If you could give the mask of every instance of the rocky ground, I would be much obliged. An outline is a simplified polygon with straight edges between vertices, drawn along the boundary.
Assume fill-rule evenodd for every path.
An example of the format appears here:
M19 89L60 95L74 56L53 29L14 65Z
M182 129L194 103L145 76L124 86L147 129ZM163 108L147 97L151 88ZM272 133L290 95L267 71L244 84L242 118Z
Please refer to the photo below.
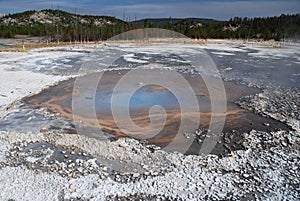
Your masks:
M222 156L210 155L184 155L180 153L168 153L155 146L129 138L124 138L113 141L105 141L80 135L51 131L30 132L0 131L0 200L298 200L300 196L300 170L300 125L299 116L300 100L298 88L279 88L264 86L261 93L242 98L238 103L241 107L257 113L286 123L292 127L292 131L279 131L267 133L253 130L248 133L243 133L239 144L240 150L232 150L227 154ZM228 148L233 144L230 135L224 134L221 139ZM31 89L32 93L37 93L45 82L41 86ZM47 76L47 85L54 81L51 76ZM29 91L23 91L20 96L28 95ZM2 106L2 113L7 113ZM41 76L40 80L45 80Z
M285 89L278 87L274 88L274 87L267 86L263 91L264 92L254 95L243 97L238 103L241 107L259 114L263 116L267 116L278 120L286 123L299 132L300 126L299 122L300 116L300 95L299 88L291 88Z
M30 200L46 200L50 198L56 200L83 200L87 199L98 200L119 200L140 198L144 200L158 199L163 200L200 200L204 199L219 200L229 200L256 199L273 200L277 199L288 200L296 200L299 196L299 133L282 131L271 133L252 131L243 135L244 139L242 143L245 149L232 152L227 157L219 157L214 155L198 156L186 156L180 153L167 153L152 146L146 146L133 139L120 139L114 142L102 141L78 135L49 133L25 133L1 132L0 172L1 200L6 200L10 199L21 200L25 197Z

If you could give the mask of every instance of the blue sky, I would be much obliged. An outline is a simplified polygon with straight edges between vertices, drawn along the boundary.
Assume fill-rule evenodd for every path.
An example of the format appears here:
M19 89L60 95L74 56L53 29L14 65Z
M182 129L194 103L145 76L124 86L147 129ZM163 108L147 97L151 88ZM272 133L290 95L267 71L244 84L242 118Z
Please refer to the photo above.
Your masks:
M287 14L300 13L300 0L211 0L187 0L183 1L175 0L112 0L100 0L96 1L88 0L20 0L0 0L0 13L14 13L27 10L37 10L53 8L59 8L71 12L75 12L82 14L105 15L115 16L122 19L125 13L125 18L129 20L140 19L150 17L150 18L165 17L177 17L181 18L192 17L198 17L220 19L228 19L235 16L247 17L266 16L272 16L279 15L283 13Z

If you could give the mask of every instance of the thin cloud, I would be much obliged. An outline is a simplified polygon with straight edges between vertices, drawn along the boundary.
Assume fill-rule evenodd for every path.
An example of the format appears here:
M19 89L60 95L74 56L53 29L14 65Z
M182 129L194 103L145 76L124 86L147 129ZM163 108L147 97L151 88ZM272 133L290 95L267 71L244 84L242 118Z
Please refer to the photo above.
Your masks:
M235 16L251 17L262 16L272 16L279 15L283 13L299 13L300 7L300 1L281 1L277 2L271 1L236 1L218 2L214 2L194 3L159 4L161 5L144 4L140 4L129 6L115 6L111 8L106 9L114 12L120 12L125 9L127 12L127 14L137 14L139 18L152 17L170 17L168 16L177 17L201 17L221 19L228 19Z
M0 13L17 12L25 10L39 10L49 8L60 8L72 12L76 11L76 12L84 14L107 15L112 15L121 18L125 12L126 17L133 19L135 15L139 18L157 17L199 17L221 19L228 19L235 16L249 17L262 16L270 16L279 15L283 13L299 13L300 7L300 0L266 0L260 1L256 0L252 1L248 0L225 0L205 1L193 0L185 1L167 0L163 2L156 0L149 1L151 0L138 1L134 0L124 1L119 0L115 1L101 0L102 1L81 0L67 1L69 0L53 1L47 1L41 0L31 1L27 0L23 1L19 0L12 0L8 1L0 1Z

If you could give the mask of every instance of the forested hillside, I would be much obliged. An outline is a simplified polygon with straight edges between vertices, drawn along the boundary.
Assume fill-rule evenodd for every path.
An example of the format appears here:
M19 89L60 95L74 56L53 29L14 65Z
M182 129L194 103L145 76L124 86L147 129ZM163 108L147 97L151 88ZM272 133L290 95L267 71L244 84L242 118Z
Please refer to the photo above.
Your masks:
M24 35L44 37L46 39L51 41L55 40L70 41L76 41L104 40L129 29L129 23L127 23L114 17L106 16L78 15L69 13L59 10L43 10L41 11L26 11L26 12L9 15L0 18L0 37L5 38L12 38L18 35Z
M277 17L257 18L245 18L235 17L227 21L220 21L209 19L190 18L184 19L173 18L155 19L146 19L133 22L126 22L114 17L106 16L78 15L59 10L44 10L40 11L28 11L21 13L6 15L0 19L0 38L12 38L18 35L39 36L45 40L52 41L58 40L65 41L86 41L103 40L126 31L138 28L162 28L175 31L183 34L189 37L202 39L213 38L257 39L268 40L272 39L277 40L283 40L288 38L293 39L298 39L300 35L300 15L282 15Z
M164 28L176 31L181 33L189 37L194 38L222 38L249 39L259 39L268 40L272 39L277 40L282 40L288 38L294 39L300 37L300 15L298 14L296 15L282 15L278 17L256 18L243 18L237 17L233 18L228 21L222 21L208 20L204 21L203 19L192 18L179 20L174 20L170 18L163 24L156 25L151 19L144 19L144 27L155 27Z

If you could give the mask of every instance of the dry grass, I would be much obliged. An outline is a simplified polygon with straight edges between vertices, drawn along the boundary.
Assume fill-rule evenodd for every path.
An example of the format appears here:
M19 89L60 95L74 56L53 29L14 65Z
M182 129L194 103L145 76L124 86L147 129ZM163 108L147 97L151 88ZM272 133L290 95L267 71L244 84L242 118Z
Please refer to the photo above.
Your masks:
M29 50L27 49L13 47L11 48L2 48L1 47L0 52L26 52Z
M39 42L23 43L19 43L14 46L15 47L4 48L0 48L0 52L27 52L31 50L32 49L50 47L58 47L72 45L92 44L97 44L101 43L97 41L95 42L75 42L77 43L71 42L59 42L59 44L56 42L47 43L45 42Z

